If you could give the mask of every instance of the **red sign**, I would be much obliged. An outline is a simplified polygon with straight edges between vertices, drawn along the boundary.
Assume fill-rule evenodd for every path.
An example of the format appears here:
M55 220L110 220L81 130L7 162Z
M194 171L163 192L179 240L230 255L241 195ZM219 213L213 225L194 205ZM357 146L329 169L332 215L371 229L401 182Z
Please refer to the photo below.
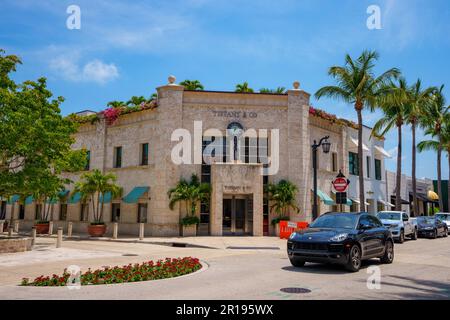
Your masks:
M346 178L338 177L332 183L333 186L337 192L344 192L347 190L348 186L348 181Z

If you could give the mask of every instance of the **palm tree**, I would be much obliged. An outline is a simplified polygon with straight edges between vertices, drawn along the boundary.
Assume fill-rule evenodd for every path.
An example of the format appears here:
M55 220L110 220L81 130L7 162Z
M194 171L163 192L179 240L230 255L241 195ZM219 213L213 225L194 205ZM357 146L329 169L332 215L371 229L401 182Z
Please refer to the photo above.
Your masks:
M190 181L183 179L179 181L176 187L172 188L168 191L168 196L170 200L169 205L170 209L173 210L176 203L181 202L185 204L187 210L186 215L189 217L194 217L196 213L198 203L205 201L209 201L210 194L211 190L210 184L205 183L201 183L197 175L193 174Z
M400 73L398 69L394 68L388 70L377 77L374 74L375 61L378 60L379 54L373 51L365 51L354 61L349 54L346 55L344 66L332 66L327 73L336 80L337 86L326 86L318 90L315 95L318 99L324 97L335 98L354 105L358 119L358 153L360 206L365 203L363 163L362 124L363 126L362 113L363 109L367 108L372 111L377 105L380 94L380 88L393 78L397 78Z
M435 150L437 153L437 164L438 186L439 206L442 211L443 209L442 186L442 180L441 163L443 146L445 141L444 140L443 128L446 123L450 121L450 114L449 112L450 106L446 106L445 98L443 92L444 86L443 84L440 88L435 90L432 96L429 104L425 109L421 122L426 129L426 134L438 140L430 140L421 142L418 146L419 150Z
M133 96L127 101L126 105L131 106L138 106L143 103L146 102L147 99L143 96Z
M421 125L420 120L422 117L424 108L430 103L432 95L435 89L434 87L430 87L422 90L421 82L420 78L415 82L407 92L407 112L406 122L411 126L412 140L412 181L413 201L414 215L418 215L419 211L417 196L417 189L416 166L416 130L418 125Z
M280 220L289 219L289 210L292 209L297 213L301 210L296 206L295 201L295 196L298 189L294 184L289 181L285 180L281 180L276 184L270 184L267 186L267 190L269 197L269 201L272 201L273 203L270 208L271 212L273 210L277 213L277 217L272 221L272 224L277 224Z
M158 96L157 93L153 93L147 101L148 102L150 102L157 99Z
M251 87L250 89L248 82L244 82L244 83L236 85L235 92L246 93L253 93L254 91Z
M91 172L88 172L82 175L80 180L76 184L74 190L75 193L80 192L83 200L89 199L92 205L94 221L94 224L103 224L103 220L104 198L107 193L110 193L112 198L120 196L122 192L122 188L116 184L117 177L113 174L103 174L100 170L96 169Z
M107 106L112 108L116 108L121 107L126 105L126 103L122 101L118 101L114 100L116 101L111 101L107 103Z
M401 210L402 203L401 196L401 187L402 161L402 127L407 117L408 89L409 89L405 79L401 78L398 83L398 85L392 82L381 90L383 95L380 97L379 102L381 108L384 114L376 123L373 128L371 136L385 136L386 133L396 126L398 135L397 160L396 183L396 210Z
M267 93L278 94L282 94L286 92L286 88L284 87L278 87L275 89L266 88L262 88L258 91L261 93Z
M202 85L200 81L196 80L185 80L179 83L186 88L185 89L185 90L198 91L202 91L204 90L204 86Z

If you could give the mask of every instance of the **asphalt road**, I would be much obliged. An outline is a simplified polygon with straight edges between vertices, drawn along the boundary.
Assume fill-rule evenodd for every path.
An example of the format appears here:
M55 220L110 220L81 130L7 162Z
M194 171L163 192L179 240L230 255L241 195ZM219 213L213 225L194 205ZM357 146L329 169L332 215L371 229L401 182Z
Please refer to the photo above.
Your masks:
M207 268L199 273L175 279L126 284L95 286L84 286L78 290L70 290L66 287L52 288L21 287L10 284L0 285L0 299L169 299L338 299L450 299L450 237L433 240L421 239L395 245L395 262L390 265L381 265L377 258L364 264L359 273L348 273L342 267L316 264L308 264L302 268L295 268L290 265L282 243L276 240L279 248L275 246L262 249L235 249L219 248L215 249L183 248L164 248L164 252L159 254L165 256L196 255L208 264ZM369 276L368 271L373 266L379 266L381 273L381 289L368 289L367 282ZM152 245L139 244L140 255L132 258L135 262L141 260ZM303 288L311 291L308 293L286 293L279 290L284 288ZM0 270L0 276L7 275Z

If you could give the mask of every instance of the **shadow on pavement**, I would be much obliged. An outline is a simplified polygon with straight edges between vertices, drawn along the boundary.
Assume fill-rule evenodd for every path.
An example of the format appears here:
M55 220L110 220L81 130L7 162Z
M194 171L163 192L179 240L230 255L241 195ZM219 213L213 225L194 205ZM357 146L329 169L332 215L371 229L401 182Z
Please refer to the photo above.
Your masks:
M398 280L402 280L404 283L397 283L382 281L382 286L388 286L395 287L403 289L409 289L417 292L411 292L399 293L395 294L402 299L450 299L450 283L443 280L442 282L433 280L416 279L404 276L389 275L385 278L392 278Z

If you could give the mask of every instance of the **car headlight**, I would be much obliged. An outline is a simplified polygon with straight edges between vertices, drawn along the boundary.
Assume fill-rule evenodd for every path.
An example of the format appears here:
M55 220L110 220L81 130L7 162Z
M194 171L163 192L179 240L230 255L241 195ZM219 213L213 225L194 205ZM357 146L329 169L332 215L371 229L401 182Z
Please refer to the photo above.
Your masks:
M342 233L334 236L329 240L334 241L340 242L338 241L343 241L348 238L348 233Z
M292 233L291 234L289 237L290 240L294 239L296 237L296 233L294 232Z

